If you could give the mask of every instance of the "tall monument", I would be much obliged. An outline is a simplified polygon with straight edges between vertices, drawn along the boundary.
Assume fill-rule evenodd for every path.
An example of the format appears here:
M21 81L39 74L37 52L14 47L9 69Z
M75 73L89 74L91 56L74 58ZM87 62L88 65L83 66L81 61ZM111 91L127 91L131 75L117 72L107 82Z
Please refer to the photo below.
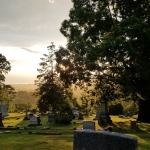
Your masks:
M2 114L2 118L6 117L7 115L8 117L7 107L5 103L3 101L0 106L0 111Z
M107 101L106 100L102 98L100 102L101 102L101 108L100 115L98 120L98 124L100 125L105 124L111 124L112 123L112 119L111 121L108 111L107 105Z

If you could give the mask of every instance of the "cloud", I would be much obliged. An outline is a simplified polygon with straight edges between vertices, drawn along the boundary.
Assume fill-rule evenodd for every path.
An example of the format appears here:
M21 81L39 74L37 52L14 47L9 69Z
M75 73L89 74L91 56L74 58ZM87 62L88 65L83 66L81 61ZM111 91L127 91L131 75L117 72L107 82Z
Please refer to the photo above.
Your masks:
M50 3L55 3L55 1L53 0L49 0Z
M65 37L61 34L59 30L64 19L68 19L69 10L71 9L72 5L71 0L66 1L62 0L56 0L58 1L52 0L0 0L0 34L0 45L3 46L25 47L31 47L34 45L40 44L44 45L48 45L52 42L58 43L61 42L65 42L67 41ZM49 3L52 2L53 4Z
M29 52L35 53L39 53L39 52L31 50L26 48L21 48Z
M23 64L27 64L28 62L29 61L21 60L17 60L9 59L11 60L7 60L12 64L18 65Z

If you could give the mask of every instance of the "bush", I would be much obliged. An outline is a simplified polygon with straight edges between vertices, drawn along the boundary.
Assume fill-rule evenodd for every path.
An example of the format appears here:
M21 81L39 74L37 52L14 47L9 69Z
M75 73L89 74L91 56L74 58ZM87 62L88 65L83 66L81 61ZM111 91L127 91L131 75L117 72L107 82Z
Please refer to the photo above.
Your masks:
M133 102L131 104L126 107L124 111L125 113L130 115L130 116L138 114L138 112L139 108L137 103Z
M112 115L116 115L123 114L123 107L121 103L117 103L115 104L111 104L109 107L109 114Z
M64 114L56 114L55 117L55 123L66 124L70 124L73 118L72 115Z

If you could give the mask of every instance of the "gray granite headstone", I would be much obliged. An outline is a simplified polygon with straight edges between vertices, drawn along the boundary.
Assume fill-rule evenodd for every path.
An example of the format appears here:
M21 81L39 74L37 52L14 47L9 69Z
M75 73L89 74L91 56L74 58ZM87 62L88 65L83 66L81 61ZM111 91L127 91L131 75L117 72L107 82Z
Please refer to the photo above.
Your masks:
M75 105L72 109L72 112L75 117L75 119L78 119L79 117L79 112L77 107Z
M2 114L3 119L5 116L9 116L7 111L7 107L5 103L3 101L0 107L0 111Z
M137 129L138 127L137 121L130 121L131 130L132 129Z
M83 121L83 129L91 129L95 130L95 122L91 121Z
M41 125L40 123L41 121L39 116L31 116L30 119L30 124L28 126Z
M120 133L105 131L100 131L84 129L82 130L75 130L74 135L73 150L137 150L137 139L134 137L125 135Z
M89 113L89 116L92 116L93 114L93 112L91 110Z
M52 122L51 123L55 121L55 114L51 113L52 114L48 114L48 122Z
M107 103L106 99L101 99L100 103L101 101L101 111L100 116L98 120L98 123L99 125L104 124L112 124L112 121L110 117L108 112Z

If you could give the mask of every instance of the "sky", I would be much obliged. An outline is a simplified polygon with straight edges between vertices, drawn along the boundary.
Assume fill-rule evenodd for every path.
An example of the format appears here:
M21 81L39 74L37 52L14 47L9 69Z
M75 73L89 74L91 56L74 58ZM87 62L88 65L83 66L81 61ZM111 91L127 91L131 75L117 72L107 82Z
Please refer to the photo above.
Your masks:
M68 15L70 10L73 6L72 0L0 0L0 53L5 56L8 61L10 62L11 66L11 71L4 76L6 77L5 84L13 84L24 83L22 84L33 83L33 85L35 80L37 75L38 75L37 68L39 68L39 63L41 62L40 58L42 58L44 54L48 53L47 48L53 41L57 48L60 45L64 46L67 44L67 40L61 33L59 30L61 26L61 24L65 19L69 19Z

